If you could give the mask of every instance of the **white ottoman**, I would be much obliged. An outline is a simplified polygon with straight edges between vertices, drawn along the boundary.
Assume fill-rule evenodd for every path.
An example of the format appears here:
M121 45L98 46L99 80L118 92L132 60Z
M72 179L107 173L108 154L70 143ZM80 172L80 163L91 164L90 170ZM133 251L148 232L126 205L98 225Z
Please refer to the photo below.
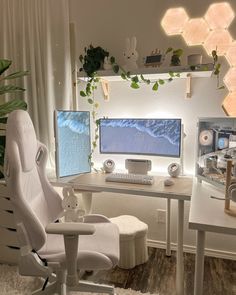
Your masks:
M137 265L144 263L148 260L147 241L147 236L148 226L137 218L133 216L127 215L122 215L114 218L110 218L111 222L117 225L119 229L120 235L120 258L118 266L121 268L127 269L135 267Z

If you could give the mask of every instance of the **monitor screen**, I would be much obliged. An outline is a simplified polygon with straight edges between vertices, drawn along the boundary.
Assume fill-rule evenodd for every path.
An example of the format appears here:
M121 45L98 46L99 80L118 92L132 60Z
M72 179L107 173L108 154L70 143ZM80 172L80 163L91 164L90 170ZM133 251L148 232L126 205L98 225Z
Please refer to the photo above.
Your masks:
M61 177L70 176L82 173L90 172L91 168L89 158L91 152L90 137L90 113L86 111L66 111L55 111L55 130L56 152L56 169L57 177Z
M181 145L181 119L113 119L109 118L109 119L104 118L100 120L100 153L119 154L130 154L149 155L173 157L180 157Z

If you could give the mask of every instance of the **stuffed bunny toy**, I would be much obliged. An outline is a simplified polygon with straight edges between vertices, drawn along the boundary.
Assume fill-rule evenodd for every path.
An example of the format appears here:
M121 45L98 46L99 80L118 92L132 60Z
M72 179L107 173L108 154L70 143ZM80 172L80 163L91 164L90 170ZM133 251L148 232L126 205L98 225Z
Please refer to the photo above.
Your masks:
M60 217L64 217L65 218L65 222L80 222L83 220L83 216L85 212L84 210L80 209L79 208L79 200L78 196L75 195L74 190L70 187L64 187L63 190L63 194L64 198L62 201L62 206L64 210Z
M138 57L138 53L136 50L137 42L136 37L132 37L131 40L128 38L126 38L126 48L124 52L124 55L125 63L123 67L126 71L130 71L134 70L138 68L137 63Z

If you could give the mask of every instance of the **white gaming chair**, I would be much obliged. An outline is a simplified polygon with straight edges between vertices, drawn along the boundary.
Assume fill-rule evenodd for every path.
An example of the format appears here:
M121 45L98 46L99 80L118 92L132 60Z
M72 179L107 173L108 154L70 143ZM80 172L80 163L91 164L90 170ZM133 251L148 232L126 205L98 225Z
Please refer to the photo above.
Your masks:
M104 270L112 268L117 264L119 257L119 232L117 226L113 224L105 217L101 215L86 215L83 223L61 223L55 222L62 211L61 199L47 180L45 173L47 158L47 150L45 146L37 141L33 125L28 113L20 109L11 113L8 118L6 133L5 174L6 181L13 207L20 247L19 273L28 276L38 276L46 279L42 289L36 291L32 294L43 295L57 293L63 295L69 294L69 291L93 292L114 294L114 288L111 286L94 284L83 281L78 281L77 270Z

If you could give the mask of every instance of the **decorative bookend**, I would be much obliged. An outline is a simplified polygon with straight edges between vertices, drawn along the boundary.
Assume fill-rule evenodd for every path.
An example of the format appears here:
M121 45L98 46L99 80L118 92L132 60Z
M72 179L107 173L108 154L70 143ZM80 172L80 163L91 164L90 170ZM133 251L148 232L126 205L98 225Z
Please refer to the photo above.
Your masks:
M227 162L226 179L225 198L225 206L224 211L228 214L236 217L236 206L234 206L233 207L232 202L236 202L236 178L232 178L231 176L232 170L233 163L232 165L232 160L228 160Z

